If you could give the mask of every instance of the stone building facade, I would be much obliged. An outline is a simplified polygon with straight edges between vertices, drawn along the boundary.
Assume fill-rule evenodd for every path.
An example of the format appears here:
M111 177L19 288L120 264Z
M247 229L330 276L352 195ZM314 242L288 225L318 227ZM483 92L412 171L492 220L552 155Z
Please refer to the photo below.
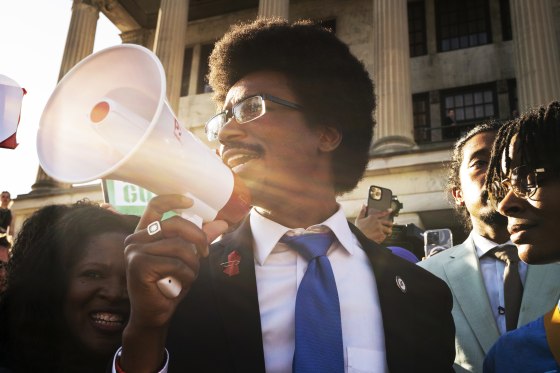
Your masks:
M119 28L123 42L140 44L154 51L161 60L166 72L168 100L184 127L203 138L203 124L215 111L204 78L207 68L206 60L214 42L236 21L253 19L259 15L275 15L291 19L308 18L321 22L338 36L365 65L375 82L378 101L375 136L365 177L354 191L341 196L339 200L350 220L356 216L371 184L389 187L404 206L395 222L401 225L413 223L422 229L451 228L458 244L464 237L445 192L446 172L454 140L441 131L447 111L452 109L463 133L473 125L489 118L508 119L518 111L560 98L560 0L204 0L73 0L71 21L60 73L60 78L74 65L92 52L97 21L100 11ZM36 183L29 194L18 196L13 207L18 219L16 227L38 206L55 201L69 202L86 196L94 200L103 200L99 185L74 187L57 183L39 169Z

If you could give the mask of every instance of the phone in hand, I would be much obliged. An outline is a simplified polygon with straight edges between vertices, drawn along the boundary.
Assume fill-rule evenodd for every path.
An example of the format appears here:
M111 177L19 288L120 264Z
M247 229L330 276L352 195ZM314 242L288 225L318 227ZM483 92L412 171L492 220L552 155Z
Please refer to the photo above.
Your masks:
M425 257L427 258L436 254L453 246L452 231L447 228L442 229L426 230L424 233L424 245Z
M367 208L365 216L367 216L369 212L384 211L391 207L392 199L392 190L385 188L379 186L371 185L369 189L367 204Z

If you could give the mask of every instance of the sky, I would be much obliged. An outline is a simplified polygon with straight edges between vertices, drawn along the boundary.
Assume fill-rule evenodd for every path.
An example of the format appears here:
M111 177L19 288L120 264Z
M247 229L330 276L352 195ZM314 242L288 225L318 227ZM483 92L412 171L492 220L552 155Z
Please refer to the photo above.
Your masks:
M71 16L72 0L0 0L0 74L11 78L28 92L23 98L20 122L17 133L18 148L14 149L0 148L0 191L8 190L14 199L19 194L29 193L36 177L39 164L36 148L36 137L42 112L49 98L56 86ZM118 29L100 13L95 40L94 52L121 43Z

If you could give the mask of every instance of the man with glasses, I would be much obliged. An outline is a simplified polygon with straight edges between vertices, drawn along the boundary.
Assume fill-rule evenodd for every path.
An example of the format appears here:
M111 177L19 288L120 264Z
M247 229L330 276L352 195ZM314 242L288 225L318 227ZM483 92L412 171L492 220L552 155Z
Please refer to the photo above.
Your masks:
M451 372L454 354L450 291L440 279L373 242L348 222L336 197L355 188L368 163L375 103L373 85L363 65L334 34L305 20L293 24L277 19L259 19L250 23L235 26L217 43L211 55L209 80L219 112L205 124L208 139L220 141L220 157L250 189L253 208L247 218L208 249L207 244L225 229L216 221L205 225L202 230L178 216L161 222L161 231L150 235L143 229L128 238L126 254L131 317L123 336L123 349L116 365L126 372L155 371L163 367L179 372L412 372ZM187 197L159 196L151 201L138 228L144 228L168 210L190 206ZM155 284L163 276L172 276L181 281L183 290L178 298L165 298Z
M486 185L499 212L508 217L508 230L522 260L526 263L553 266L556 273L560 272L560 243L557 233L560 228L560 132L560 102L555 101L548 105L531 110L512 121L499 131L491 158ZM551 295L549 301L553 303L545 315L518 329L501 337L491 349L484 362L484 372L560 372L560 306L558 296ZM560 280L550 277L542 285L560 288Z
M456 330L455 342L456 346L455 372L482 372L484 358L494 342L503 334L534 319L552 306L551 297L560 295L560 288L550 279L560 283L560 274L555 267L548 266L531 268L518 260L503 261L505 253L515 254L516 250L509 240L507 229L507 219L498 213L490 201L485 186L486 174L493 142L502 123L491 121L475 127L455 144L448 179L448 190L454 200L456 211L470 233L465 242L435 255L418 264L440 277L448 284L453 294L453 314Z

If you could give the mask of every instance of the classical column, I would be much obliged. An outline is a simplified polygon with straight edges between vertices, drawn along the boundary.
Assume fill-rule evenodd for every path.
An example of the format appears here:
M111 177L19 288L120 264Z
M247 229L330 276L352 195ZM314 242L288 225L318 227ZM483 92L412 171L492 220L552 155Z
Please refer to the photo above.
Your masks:
M187 27L189 0L161 0L156 31L154 49L156 54L160 59L165 70L167 83L167 97L170 105L176 113L178 112L181 84L185 43L185 35Z
M277 16L285 19L289 19L289 0L259 0L258 17L271 16Z
M99 6L100 2L95 0L75 0L73 1L71 18L64 51L58 79L60 80L73 66L92 53L94 44L97 22L99 15ZM41 167L39 167L35 183L31 187L33 193L45 192L53 189L70 187L70 185L57 182L45 173Z
M552 4L550 0L510 0L512 24L514 64L516 72L518 100L518 108L522 112L531 107L543 104L547 104L551 101L560 98L560 46L554 24L555 23Z
M408 38L407 0L373 0L373 47L375 92L377 99L376 119L377 123L372 151L377 153L409 148L414 145L413 135L412 98L410 76L410 58Z

